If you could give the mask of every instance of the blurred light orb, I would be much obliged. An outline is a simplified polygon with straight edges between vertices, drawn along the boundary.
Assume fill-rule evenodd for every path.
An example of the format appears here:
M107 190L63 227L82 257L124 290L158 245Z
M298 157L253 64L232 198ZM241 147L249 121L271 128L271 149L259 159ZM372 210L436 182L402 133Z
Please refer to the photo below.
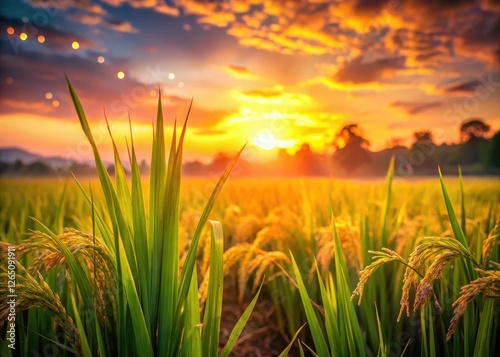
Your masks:
M38 42L40 43L44 43L45 41L45 37L43 35L39 35L41 36L38 36Z
M58 100L54 100L52 103L53 106L55 107L59 107L60 103Z
M51 92L47 92L45 95L46 99L50 99L49 100L53 98L53 94Z
M103 56L99 56L97 59L98 63L102 63L101 64L105 62L105 58Z
M13 78L11 77L7 77L6 79L6 83L9 85L13 84L14 82Z
M23 41L25 41L28 37L26 33L21 33L20 35L20 39Z
M73 41L72 44L72 48L76 50L77 49L81 46L80 45L77 41Z
M117 76L119 79L123 79L125 77L125 73L123 71L119 71L117 74Z
M9 27L7 28L7 32L9 35L13 35L15 32L14 28L13 27Z
M168 77L171 81L172 80L175 78L175 74L173 73L169 73Z

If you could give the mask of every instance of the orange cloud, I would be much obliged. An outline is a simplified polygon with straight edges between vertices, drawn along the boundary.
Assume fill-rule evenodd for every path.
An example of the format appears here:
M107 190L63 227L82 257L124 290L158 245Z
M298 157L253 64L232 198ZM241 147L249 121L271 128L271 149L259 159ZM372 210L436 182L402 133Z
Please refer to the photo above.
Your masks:
M254 73L247 67L237 66L233 65L229 65L223 68L235 78L239 79L250 80L259 80L260 78L259 76Z
M252 102L262 104L303 105L311 102L311 98L307 95L302 93L296 93L284 92L282 86L277 86L272 88L265 88L250 90L242 92L241 91L233 90L233 96L240 100L247 102Z

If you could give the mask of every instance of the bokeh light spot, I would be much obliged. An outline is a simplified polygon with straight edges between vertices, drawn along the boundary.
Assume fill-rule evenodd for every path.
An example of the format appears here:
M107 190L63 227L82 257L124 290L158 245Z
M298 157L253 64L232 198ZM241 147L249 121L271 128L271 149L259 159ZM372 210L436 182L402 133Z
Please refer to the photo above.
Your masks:
M50 99L49 100L53 98L53 94L51 92L47 92L45 95L46 99Z
M38 42L40 43L44 43L45 41L45 37L43 35L39 35L41 36L38 36Z
M77 49L81 46L80 45L77 41L73 41L72 44L72 48L76 50Z
M60 103L58 100L54 100L52 103L53 106L55 107L59 107Z
M14 28L13 27L9 27L7 28L7 32L9 35L13 35L15 32Z
M102 63L101 64L105 62L105 58L103 56L99 56L97 59L98 63Z
M169 73L168 77L171 81L172 80L175 78L175 74L173 73Z
M120 79L123 79L125 77L125 73L122 71L121 71L117 73L117 77Z
M178 85L179 88L183 88L185 84L183 83L185 82L179 82Z
M28 37L26 33L21 33L20 35L20 39L23 41L25 41Z
M14 82L13 78L11 77L7 77L6 79L6 83L9 85L13 84Z

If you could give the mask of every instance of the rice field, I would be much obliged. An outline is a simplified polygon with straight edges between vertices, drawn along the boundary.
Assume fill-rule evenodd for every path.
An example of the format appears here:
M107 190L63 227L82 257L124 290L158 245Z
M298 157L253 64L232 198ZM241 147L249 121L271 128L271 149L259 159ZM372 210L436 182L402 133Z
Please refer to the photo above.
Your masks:
M328 179L295 179L253 180L230 176L239 153L218 179L183 179L181 169L185 125L169 139L164 138L162 113L159 108L154 137L151 177L140 177L132 140L128 158L121 158L115 149L116 177L110 177L101 160L79 100L70 85L72 97L84 131L92 145L100 178L90 181L66 180L0 179L0 314L1 334L0 355L5 356L325 356L493 356L498 354L500 278L499 252L500 222L500 180L455 176L406 181L393 177L393 168L389 166L386 180L357 182ZM131 162L132 177L125 176L122 162Z

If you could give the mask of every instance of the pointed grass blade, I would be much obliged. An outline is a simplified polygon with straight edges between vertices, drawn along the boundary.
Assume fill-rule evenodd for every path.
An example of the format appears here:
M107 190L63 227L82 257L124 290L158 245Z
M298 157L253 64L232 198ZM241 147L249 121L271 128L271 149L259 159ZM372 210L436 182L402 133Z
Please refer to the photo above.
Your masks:
M210 221L212 231L211 238L210 263L210 272L207 298L203 321L202 336L202 348L203 356L212 357L216 357L218 352L220 325L222 310L223 284L224 275L223 274L223 238L222 225L216 221Z
M309 297L308 293L302 278L300 271L294 258L292 253L290 253L292 261L293 269L297 284L298 284L298 288L307 319L316 350L317 354L321 356L329 356L330 354L326 341L317 316Z
M262 283L259 289L254 297L239 319L235 326L234 326L232 331L226 344L222 350L219 354L219 357L228 357L235 345L240 335L245 327L248 320L256 304L262 288ZM300 328L294 337L290 345L291 349L291 345L300 331Z

